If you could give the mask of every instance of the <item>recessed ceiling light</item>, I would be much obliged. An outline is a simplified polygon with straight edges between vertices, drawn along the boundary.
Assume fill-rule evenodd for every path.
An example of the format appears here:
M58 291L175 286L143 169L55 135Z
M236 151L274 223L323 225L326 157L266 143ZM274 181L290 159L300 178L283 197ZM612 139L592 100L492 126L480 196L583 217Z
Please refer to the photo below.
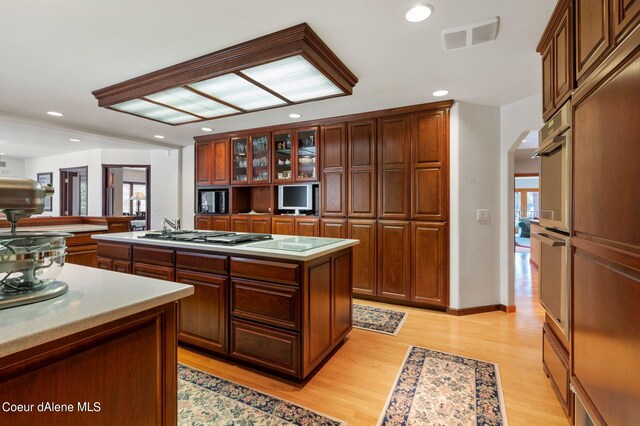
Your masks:
M154 135L155 138L159 139L163 139L166 138L162 135Z
M432 93L433 96L438 97L446 96L449 92L446 90L437 90Z
M206 132L210 132L214 130L213 129L209 127L202 127L201 130Z
M295 113L293 113L288 115L290 116L288 117L296 119L298 118L301 118L301 114Z
M58 117L62 117L63 115L62 113L54 111L48 111L47 114L53 116Z
M76 142L80 142L80 141L79 139L71 138L70 137L69 141Z
M422 4L412 7L405 15L405 19L410 22L420 22L426 20L431 15L433 11L433 6L426 4Z

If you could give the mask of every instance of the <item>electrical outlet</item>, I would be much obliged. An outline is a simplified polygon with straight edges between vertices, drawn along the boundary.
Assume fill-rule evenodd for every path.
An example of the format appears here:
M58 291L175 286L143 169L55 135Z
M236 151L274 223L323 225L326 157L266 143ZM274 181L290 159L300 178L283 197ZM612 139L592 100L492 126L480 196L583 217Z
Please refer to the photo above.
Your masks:
M477 221L481 222L482 221L488 221L490 218L490 213L489 209L478 209L477 212Z

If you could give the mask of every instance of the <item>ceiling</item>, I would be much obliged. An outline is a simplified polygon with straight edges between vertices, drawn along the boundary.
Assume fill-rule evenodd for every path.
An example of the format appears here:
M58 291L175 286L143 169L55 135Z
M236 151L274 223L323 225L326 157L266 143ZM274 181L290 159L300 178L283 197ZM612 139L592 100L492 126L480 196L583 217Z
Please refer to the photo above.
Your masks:
M0 150L8 155L26 158L89 148L84 144L97 144L101 147L125 147L189 145L204 125L220 132L334 116L440 100L430 95L435 89L449 89L448 98L487 105L501 106L540 92L540 61L535 47L557 0L426 0L435 8L432 17L421 23L413 24L404 20L404 14L416 0L281 0L274 2L259 0L241 0L224 2L205 0L170 1L164 0L106 1L67 0L63 1L33 0L25 2L4 2L0 17L0 50L3 64L0 68L0 143ZM91 91L298 24L306 21L359 79L352 96L343 97L174 127L98 107ZM500 30L496 41L467 49L443 51L439 34L444 29L463 25L492 16L500 16ZM64 112L63 118L48 117L46 111ZM287 117L292 111L303 115L298 121ZM68 138L78 138L81 142L69 142ZM154 135L165 135L161 142Z

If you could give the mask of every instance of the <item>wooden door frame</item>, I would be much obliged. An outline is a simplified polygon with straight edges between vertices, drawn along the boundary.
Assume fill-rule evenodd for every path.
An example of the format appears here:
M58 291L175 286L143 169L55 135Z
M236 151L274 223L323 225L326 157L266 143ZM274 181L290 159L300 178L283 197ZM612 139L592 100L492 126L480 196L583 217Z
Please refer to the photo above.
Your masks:
M64 208L65 206L63 201L68 200L67 194L67 190L68 184L63 177L66 172L82 170L84 171L83 175L87 178L87 204L88 202L88 194L89 190L88 185L88 166L80 166L76 167L59 168L60 196L60 216L65 216L65 212ZM88 207L87 209L87 217L88 215Z
M107 194L106 190L107 186L107 170L110 168L135 168L146 169L146 185L147 189L146 202L146 229L150 231L150 219L151 213L150 209L151 201L151 165L141 165L119 164L102 164L102 207L103 216L107 216Z

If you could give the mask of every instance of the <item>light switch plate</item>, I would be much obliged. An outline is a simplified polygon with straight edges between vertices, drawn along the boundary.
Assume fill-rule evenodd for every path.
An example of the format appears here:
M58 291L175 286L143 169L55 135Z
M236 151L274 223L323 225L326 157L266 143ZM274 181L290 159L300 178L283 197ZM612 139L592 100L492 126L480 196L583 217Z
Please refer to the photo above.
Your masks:
M490 218L490 213L489 209L478 209L477 212L477 221L488 221Z

